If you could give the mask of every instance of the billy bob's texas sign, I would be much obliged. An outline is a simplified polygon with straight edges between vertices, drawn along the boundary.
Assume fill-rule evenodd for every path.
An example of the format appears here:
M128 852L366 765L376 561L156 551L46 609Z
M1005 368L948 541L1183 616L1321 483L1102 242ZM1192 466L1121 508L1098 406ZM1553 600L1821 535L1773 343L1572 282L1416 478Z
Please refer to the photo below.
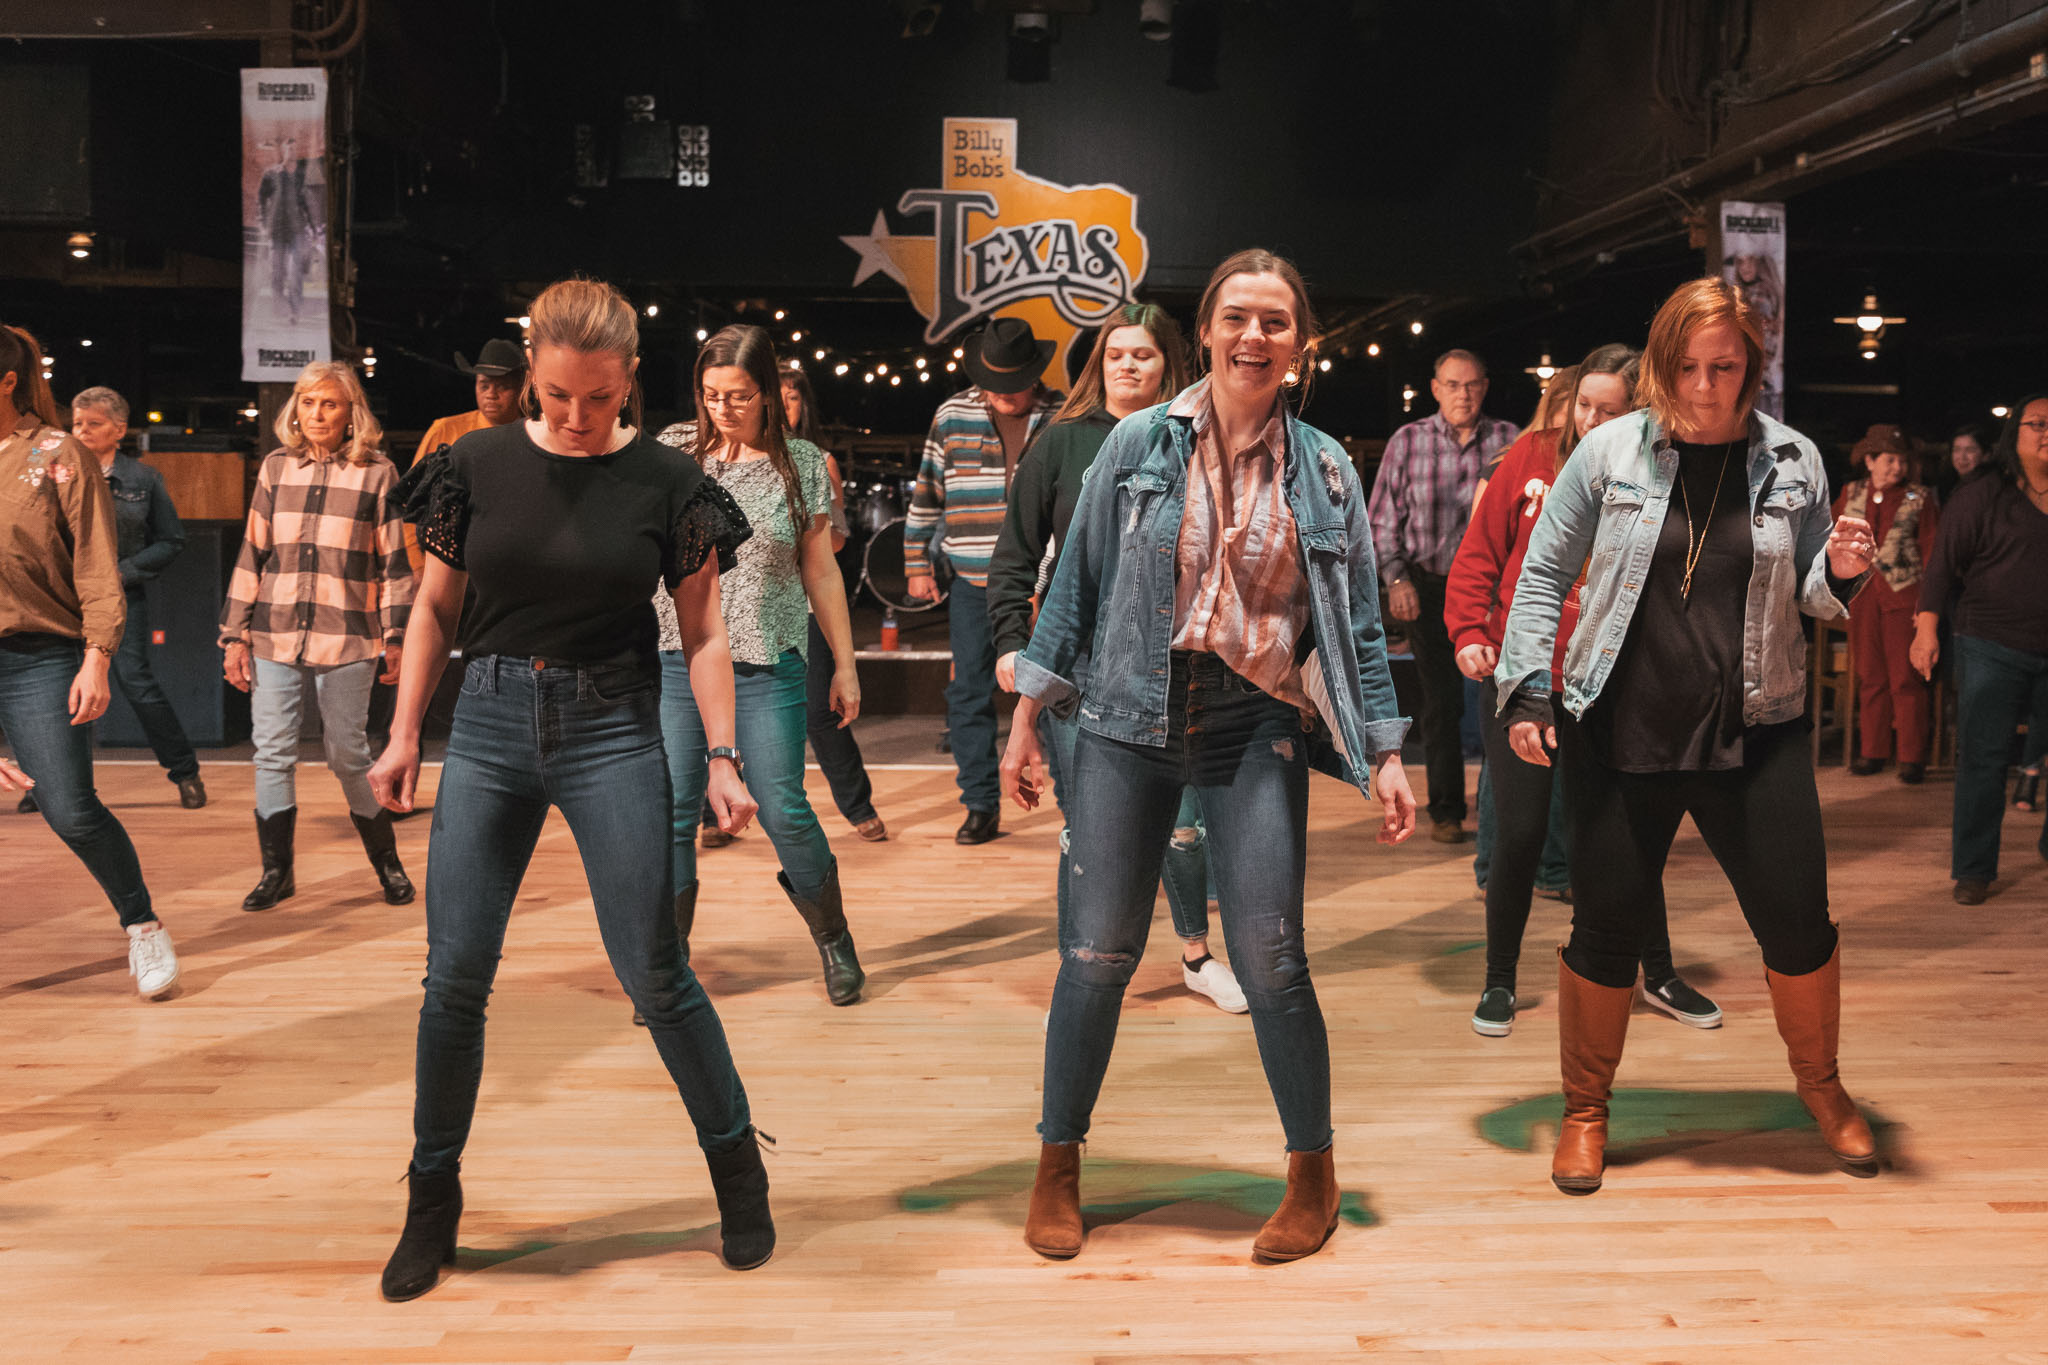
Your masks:
M941 188L909 190L896 203L899 215L932 215L933 236L892 235L880 209L869 234L840 238L861 257L853 282L858 285L879 271L900 284L927 323L923 339L935 345L998 314L1024 319L1039 338L1058 343L1046 373L1047 383L1064 389L1066 353L1076 337L1133 296L1148 266L1149 247L1136 222L1137 196L1115 184L1066 186L1023 173L1016 166L1017 124L1015 119L948 118L943 124L944 168Z

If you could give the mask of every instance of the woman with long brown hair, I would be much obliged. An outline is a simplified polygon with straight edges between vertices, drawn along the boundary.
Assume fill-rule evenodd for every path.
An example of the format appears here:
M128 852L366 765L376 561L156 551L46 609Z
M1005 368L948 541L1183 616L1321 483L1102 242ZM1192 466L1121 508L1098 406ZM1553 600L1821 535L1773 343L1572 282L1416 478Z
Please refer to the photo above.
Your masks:
M129 967L141 996L153 999L169 994L180 974L171 939L155 913L130 835L95 794L92 765L92 723L103 715L110 699L110 666L123 637L126 607L119 571L116 520L111 494L91 453L66 431L43 374L41 350L31 333L0 324L0 507L9 533L0 538L0 725L20 767L0 766L0 789L32 790L45 821L88 870L109 898L129 939Z
M1547 767L1558 753L1571 821L1574 904L1570 940L1560 953L1559 1030L1565 1109L1551 1177L1561 1192L1592 1193L1603 1181L1608 1100L1623 1048L1646 927L1663 903L1663 867L1680 822L1689 813L1731 884L1762 953L1774 1009L1800 1094L1837 1159L1854 1174L1876 1173L1872 1134L1837 1076L1840 946L1828 909L1825 842L1805 717L1807 648L1799 617L1838 618L1871 567L1873 546L1864 521L1831 518L1821 457L1811 441L1755 408L1765 358L1761 321L1736 286L1708 277L1680 286L1658 311L1649 331L1638 392L1647 409L1608 422L1583 439L1551 487L1524 555L1496 674L1510 745L1523 763ZM1581 621L1563 652L1561 693L1552 698L1563 607L1583 572Z
M561 810L583 857L595 916L614 972L638 1009L688 1112L718 1200L724 1261L736 1270L765 1263L775 1244L766 1180L746 1096L717 1013L681 951L672 914L667 768L661 743L656 619L644 585L659 576L671 596L703 725L719 750L703 789L728 830L742 827L753 813L733 749L731 664L719 601L720 573L749 532L736 506L688 460L641 431L637 312L609 285L577 278L552 285L531 304L529 396L536 418L472 432L414 466L401 489L426 556L411 647L404 655L390 741L369 779L387 809L411 810L420 769L420 725L445 663L466 592L475 597L464 621L464 675L436 798L426 881L427 973L417 1039L414 1132L406 1226L382 1276L382 1294L395 1302L429 1292L454 1253L462 1203L459 1171L477 1104L484 1049L485 1015L512 907L551 807Z
M739 506L754 531L721 582L721 604L734 663L735 724L744 780L782 865L776 879L808 927L820 957L828 999L836 1006L857 1002L865 979L846 918L837 864L803 787L810 621L814 616L835 661L828 702L845 726L858 717L860 698L844 585L832 553L829 522L831 498L823 451L808 441L789 436L776 355L765 329L736 324L710 337L698 354L694 373L697 421L664 429L659 440L688 452L703 472ZM663 613L662 724L672 783L673 825L670 843L676 889L676 925L687 953L698 885L695 838L703 797L707 756L718 757L695 701L687 660L669 645L667 613Z
M997 653L997 680L1006 690L1015 691L1015 659L1029 641L1041 584L1049 582L1067 535L1083 482L1109 434L1120 420L1178 395L1190 382L1185 344L1178 323L1158 304L1122 304L1101 322L1085 366L1064 403L1019 459L988 579L989 614ZM1188 988L1230 1013L1245 1013L1248 1007L1229 967L1209 952L1208 874L1200 803L1191 787L1185 791L1161 873L1174 928L1182 944L1182 980ZM1012 735L1035 715L1061 814L1067 814L1076 725L1024 698L1019 704L1023 719L1012 717ZM1070 832L1062 829L1057 884L1062 915L1067 902Z
M1159 873L1186 788L1198 790L1221 912L1288 1148L1287 1195L1253 1244L1258 1259L1283 1262L1315 1253L1333 1232L1337 1217L1328 1042L1302 939L1311 756L1382 802L1381 841L1396 844L1412 835L1416 811L1398 753L1404 729L1386 660L1367 502L1349 456L1335 440L1296 420L1283 391L1312 372L1316 323L1298 270L1282 258L1254 249L1231 256L1213 272L1196 315L1207 377L1172 400L1117 424L1086 481L1047 601L1015 670L1020 691L1038 703L1079 718L1071 780L1070 891L1046 1042L1040 1154L1024 1240L1045 1257L1068 1258L1081 1250L1080 1155L1114 1043L1123 996L1145 949ZM1013 800L1035 806L1043 754L1029 717L1021 717L1004 768Z
M315 687L327 764L343 788L351 816L389 904L405 904L416 894L398 855L391 812L380 806L366 779L372 760L366 731L373 683L397 681L414 587L399 505L393 496L398 474L382 450L383 434L353 367L339 362L315 362L304 367L274 425L280 445L261 464L219 631L227 682L251 696L255 775L255 819L263 872L241 908L264 911L295 894L294 849L297 808L295 784L305 684Z
M1557 401L1562 426L1533 425L1509 448L1488 485L1447 577L1446 623L1461 672L1473 680L1490 679L1532 531L1553 483L1577 444L1598 427L1633 410L1640 363L1637 351L1617 343L1596 348L1578 367ZM1489 776L1487 797L1496 842L1485 887L1487 944L1485 982L1470 1024L1481 1036L1504 1037L1512 1031L1519 956L1554 808L1560 804L1549 767L1525 762L1509 748L1506 727L1491 714L1481 719ZM1714 1028L1722 1022L1719 1008L1680 978L1674 965L1661 901L1644 915L1643 990L1646 1003L1694 1027ZM1561 685L1562 650L1579 622L1576 586L1563 603L1552 679Z

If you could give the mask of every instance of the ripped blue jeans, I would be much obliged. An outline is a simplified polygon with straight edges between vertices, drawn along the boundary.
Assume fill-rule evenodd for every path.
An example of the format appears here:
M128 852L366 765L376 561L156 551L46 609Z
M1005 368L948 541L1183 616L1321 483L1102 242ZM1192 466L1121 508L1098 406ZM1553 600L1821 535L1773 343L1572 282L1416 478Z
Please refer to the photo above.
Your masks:
M1068 912L1061 927L1061 962L1047 1029L1041 1137L1050 1143L1084 1140L1113 1048L1124 993L1143 955L1162 861L1177 825L1184 788L1195 788L1207 828L1204 841L1231 963L1249 1002L1256 1040L1290 1151L1319 1151L1331 1141L1330 1069L1326 1028L1309 974L1303 935L1309 748L1296 711L1246 682L1212 655L1175 653L1171 662L1166 743L1159 747L1123 743L1080 729L1072 763Z

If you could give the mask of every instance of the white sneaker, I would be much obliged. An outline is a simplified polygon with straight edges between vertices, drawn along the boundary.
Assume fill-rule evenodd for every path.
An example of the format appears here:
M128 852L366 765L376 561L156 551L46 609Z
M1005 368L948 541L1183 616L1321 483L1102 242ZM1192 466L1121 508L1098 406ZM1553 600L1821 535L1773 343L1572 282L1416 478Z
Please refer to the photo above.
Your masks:
M1205 954L1197 963L1182 962L1184 982L1188 989L1209 999L1221 1009L1232 1014L1248 1013L1249 1006L1229 966Z
M179 979L180 969L169 933L159 921L129 926L127 930L131 940L129 952L129 971L136 980L138 993L146 999L160 999L169 993Z

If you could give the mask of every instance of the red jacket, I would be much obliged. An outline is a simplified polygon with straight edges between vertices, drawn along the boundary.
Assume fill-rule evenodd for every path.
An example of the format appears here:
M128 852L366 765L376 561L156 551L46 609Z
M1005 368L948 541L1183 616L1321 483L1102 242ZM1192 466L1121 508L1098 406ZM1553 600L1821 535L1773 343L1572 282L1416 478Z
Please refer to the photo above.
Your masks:
M1445 622L1454 650L1476 643L1499 648L1530 537L1555 476L1559 430L1527 431L1507 450L1488 480L1450 569L1446 589ZM1575 585L1563 604L1553 661L1553 688L1561 690L1563 661L1579 616L1579 594Z

